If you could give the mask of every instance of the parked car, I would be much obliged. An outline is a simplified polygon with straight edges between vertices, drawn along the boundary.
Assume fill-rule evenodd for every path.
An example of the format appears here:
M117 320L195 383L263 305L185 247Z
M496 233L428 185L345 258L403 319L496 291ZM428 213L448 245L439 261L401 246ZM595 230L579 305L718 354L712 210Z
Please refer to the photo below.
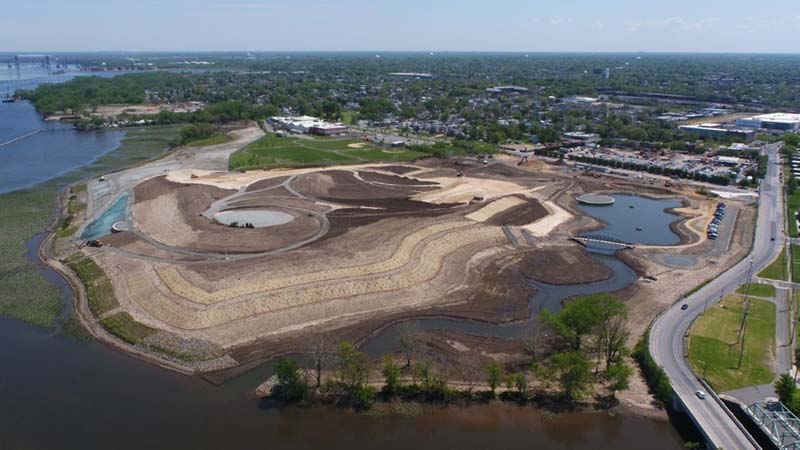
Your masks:
M688 308L688 304L684 304L681 306L681 310L687 310Z

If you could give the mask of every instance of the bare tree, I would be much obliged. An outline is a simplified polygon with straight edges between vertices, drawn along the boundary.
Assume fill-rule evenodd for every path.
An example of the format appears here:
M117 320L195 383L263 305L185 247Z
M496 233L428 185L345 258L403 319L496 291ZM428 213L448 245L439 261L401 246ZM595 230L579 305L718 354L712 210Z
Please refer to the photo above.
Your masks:
M468 392L471 394L476 385L482 381L484 377L485 371L478 356L470 352L461 362L462 370L462 374L467 387Z
M547 333L543 326L537 321L532 321L525 330L524 335L524 351L531 355L532 361L534 363L538 362L537 354L539 353L544 340L547 336Z
M328 364L330 362L331 356L326 336L324 334L320 334L313 337L313 341L311 342L309 352L311 356L315 372L316 384L317 389L321 386L321 374L323 370Z
M403 321L398 326L400 331L401 341L400 339L403 354L406 360L405 368L407 369L411 367L411 362L416 352L419 343L414 335L415 333L414 327L410 321Z

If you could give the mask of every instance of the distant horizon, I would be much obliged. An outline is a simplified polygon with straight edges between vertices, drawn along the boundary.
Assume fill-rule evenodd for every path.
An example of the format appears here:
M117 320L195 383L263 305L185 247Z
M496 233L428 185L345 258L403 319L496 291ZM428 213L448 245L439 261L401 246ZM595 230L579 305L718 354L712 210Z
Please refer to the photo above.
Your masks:
M426 56L461 54L536 55L689 55L696 56L706 55L777 56L800 56L800 51L795 52L765 51L756 52L724 51L603 51L555 50L524 51L516 50L379 50L279 50L136 50L64 50L28 49L26 50L0 50L0 55L37 56L67 54L137 54L170 55L190 54L201 55L228 54L361 54L368 55L399 54L419 54Z
M376 2L365 0L306 0L301 3L285 0L142 0L132 3L109 0L28 0L24 1L0 0L0 5L15 13L0 29L0 51L12 52L14 47L60 52L226 52L250 48L270 48L259 52L409 52L618 53L797 54L797 30L800 26L800 3L795 0L773 0L765 10L743 0L673 0L669 2L641 2L634 0L565 0L558 2L539 0L412 0Z

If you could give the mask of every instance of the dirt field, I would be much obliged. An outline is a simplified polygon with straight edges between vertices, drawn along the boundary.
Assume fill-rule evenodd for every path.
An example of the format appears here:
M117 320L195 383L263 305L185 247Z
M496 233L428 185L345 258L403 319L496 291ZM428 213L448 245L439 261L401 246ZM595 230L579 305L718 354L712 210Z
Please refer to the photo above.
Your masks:
M686 219L674 226L683 243L670 249L642 247L620 256L640 274L655 277L655 281L638 281L619 294L630 304L632 333L638 336L654 315L673 300L681 287L699 283L743 251L752 212L745 207L731 249L710 261L702 257L712 250L703 233L715 204L688 191L678 193L661 188L642 186L628 180L583 178L561 167L539 162L517 167L514 159L498 158L487 164L473 158L430 159L408 164L365 164L336 167L225 172L216 165L197 168L189 157L179 168L153 172L129 187L131 231L107 236L101 249L83 250L105 270L113 285L120 312L170 337L171 349L185 342L223 356L229 374L276 354L302 351L310 336L322 334L358 342L392 322L427 316L459 318L498 323L528 321L532 314L529 301L536 288L530 280L552 284L590 283L607 279L612 273L567 237L602 226L576 209L574 197L586 192L636 192L657 197L682 198L685 206L675 211ZM512 362L522 361L519 343L460 334L430 333L419 338L445 361L476 350L479 357ZM226 226L213 220L218 213L242 210L288 214L292 221L259 228ZM659 264L665 253L697 256L698 265L679 270Z
M201 102L184 102L186 103L170 104L140 105L113 105L99 106L92 111L92 115L97 115L106 118L112 118L127 115L133 116L138 115L150 115L157 114L162 111L179 112L192 112L197 111L205 107L205 104Z

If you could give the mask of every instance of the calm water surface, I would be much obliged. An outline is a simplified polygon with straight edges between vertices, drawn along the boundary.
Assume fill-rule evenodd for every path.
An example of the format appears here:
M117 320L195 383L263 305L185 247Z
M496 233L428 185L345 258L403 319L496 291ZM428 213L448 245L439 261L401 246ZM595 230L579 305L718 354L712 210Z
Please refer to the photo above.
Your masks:
M125 132L120 131L82 132L76 130L69 124L42 120L29 102L11 103L0 103L0 144L35 130L43 130L39 133L9 145L0 147L0 193L30 187L92 163L97 158L118 147Z
M577 207L582 211L606 223L603 229L588 233L608 236L626 242L651 245L675 245L680 242L680 238L668 228L670 223L680 220L680 216L664 211L669 208L678 208L682 206L681 202L673 200L654 199L632 195L614 195L615 201L614 205L603 206L585 205L581 204Z

